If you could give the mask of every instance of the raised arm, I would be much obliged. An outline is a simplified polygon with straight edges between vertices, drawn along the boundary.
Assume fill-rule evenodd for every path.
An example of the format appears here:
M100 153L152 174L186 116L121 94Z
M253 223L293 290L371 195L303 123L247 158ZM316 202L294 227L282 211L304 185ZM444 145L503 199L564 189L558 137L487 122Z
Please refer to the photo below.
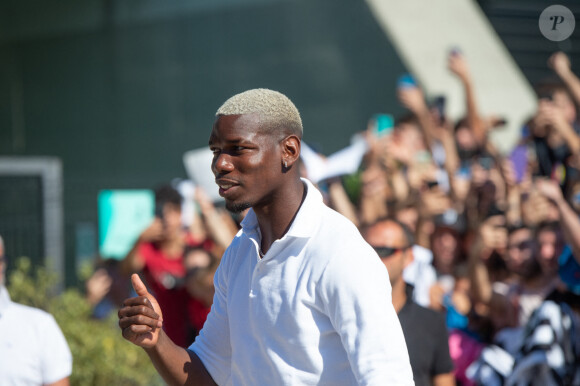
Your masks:
M431 147L433 144L433 140L437 138L435 125L428 107L425 101L423 93L419 87L415 86L411 87L398 88L397 95L401 103L415 115L417 119L426 143Z
M486 139L486 129L479 115L473 84L466 59L460 52L454 52L449 55L448 62L448 67L451 72L459 78L464 88L466 104L466 114L469 126L473 132L477 140L480 145L484 144Z
M565 117L561 110L556 107L552 101L544 101L539 104L538 110L538 114L562 136L568 147L573 154L578 154L580 151L580 137L576 133L570 123L566 121Z
M356 209L350 200L341 182L340 178L336 178L328 181L328 186L331 203L333 208L340 213L350 220L357 226L359 225Z
M138 296L125 300L122 307L119 311L119 323L123 337L134 344L143 348L148 355L156 369L168 385L215 385L215 383L196 354L174 344L162 329L162 312L156 299L150 294L138 275L134 274L131 278L133 287Z
M204 191L200 187L196 188L195 197L199 205L206 227L212 238L222 249L222 254L230 244L237 232L237 228L235 223L229 215L224 216L214 205Z
M139 247L142 242L152 242L161 240L163 236L163 225L161 220L156 217L153 221L140 235L129 252L121 262L120 267L122 273L127 276L133 273L140 272L143 268L145 264L144 260L139 252Z
M536 181L536 187L540 193L555 203L560 215L560 222L565 239L570 244L574 256L580 263L580 220L578 216L572 208L566 201L557 183L551 180L544 179Z
M558 76L562 80L569 90L576 104L580 106L580 79L572 72L570 60L566 54L562 52L557 52L550 56L548 61L548 65Z
M483 221L478 231L478 236L474 243L470 252L468 264L471 283L471 293L474 300L488 306L492 300L493 292L493 283L486 265L486 262L494 251L503 252L507 247L507 231L505 227L505 217L502 215L495 215L489 217Z

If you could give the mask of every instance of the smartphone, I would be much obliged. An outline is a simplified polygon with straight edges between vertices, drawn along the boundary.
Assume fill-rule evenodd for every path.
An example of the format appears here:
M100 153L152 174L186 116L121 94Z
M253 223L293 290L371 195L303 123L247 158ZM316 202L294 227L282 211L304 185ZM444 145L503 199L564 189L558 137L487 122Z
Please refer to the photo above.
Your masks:
M429 189L432 189L438 186L439 185L438 181L434 180L430 180L432 181L426 181L426 184Z
M445 113L446 97L442 95L435 97L433 108L434 107L435 108L438 114L440 124L443 124L445 121Z
M397 83L397 87L400 88L406 88L417 87L417 84L415 80L412 75L408 74L403 74L405 75L400 76Z
M394 117L390 114L377 114L374 116L375 124L373 132L377 138L380 138L389 135L393 131L394 125Z
M450 55L457 55L462 54L462 52L460 48L458 47L454 47L449 51Z
M496 123L496 126L503 126L507 125L508 122L507 119L502 117L501 119L500 117Z
M458 178L469 179L471 178L471 171L470 162L463 161L461 164L459 169L457 170L456 175Z
M577 192L572 196L571 203L576 207L580 206L580 192Z
M154 214L155 216L156 217L162 220L163 220L163 206L161 205L156 205Z
M528 161L527 156L528 150L525 145L520 145L515 148L510 155L509 158L513 166L515 174L516 182L519 183L522 181L527 171Z
M478 162L481 167L485 170L491 170L495 163L493 158L489 156L482 156L478 158Z
M165 228L166 224L163 211L163 204L160 204L155 207L155 217L160 219L164 228Z

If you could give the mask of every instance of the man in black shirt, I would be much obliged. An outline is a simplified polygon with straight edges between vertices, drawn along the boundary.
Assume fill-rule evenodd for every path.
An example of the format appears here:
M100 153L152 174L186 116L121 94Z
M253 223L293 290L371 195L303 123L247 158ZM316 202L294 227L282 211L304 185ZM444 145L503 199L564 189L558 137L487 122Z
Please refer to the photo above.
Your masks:
M444 317L435 311L422 307L412 301L412 287L404 282L402 273L405 267L413 261L412 247L414 243L412 234L405 225L395 220L388 219L377 222L365 231L365 239L376 251L388 270L392 288L392 300L399 317L407 345L415 382L417 386L425 385L444 386L455 385L455 379L453 373L453 364L449 354L448 337Z

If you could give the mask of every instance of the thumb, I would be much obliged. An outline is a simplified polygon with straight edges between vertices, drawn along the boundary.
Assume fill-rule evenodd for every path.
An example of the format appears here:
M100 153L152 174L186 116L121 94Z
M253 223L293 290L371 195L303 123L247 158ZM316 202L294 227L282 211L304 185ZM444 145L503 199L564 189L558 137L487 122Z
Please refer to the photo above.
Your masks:
M132 286L136 293L140 296L145 296L149 301L153 309L159 316L162 321L163 317L161 309L155 297L148 292L147 288L143 282L138 274L134 273L131 277Z
M138 274L134 273L131 277L131 280L133 288L137 294L137 295L141 296L145 296L149 297L150 295L145 285Z

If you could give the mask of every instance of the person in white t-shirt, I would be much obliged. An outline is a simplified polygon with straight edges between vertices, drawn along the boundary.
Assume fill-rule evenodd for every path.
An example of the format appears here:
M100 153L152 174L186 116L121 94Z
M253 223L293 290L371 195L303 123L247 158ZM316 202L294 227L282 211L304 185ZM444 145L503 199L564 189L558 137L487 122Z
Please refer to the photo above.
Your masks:
M391 289L386 269L352 223L323 204L321 195L309 181L300 178L298 164L302 134L302 122L297 109L285 95L266 89L253 89L234 96L219 107L208 145L214 154L212 170L227 208L234 213L249 209L241 229L224 255L214 279L215 293L212 309L198 338L187 350L176 346L162 330L162 310L136 274L131 277L138 296L127 300L119 311L119 324L126 339L145 349L159 373L170 384L273 385L311 385L320 384L343 385L413 385L413 378L403 333L391 300Z
M12 302L4 284L6 263L4 255L4 243L0 236L0 385L30 385L65 386L69 385L69 377L72 372L72 356L66 341L60 329L52 316L44 311Z

